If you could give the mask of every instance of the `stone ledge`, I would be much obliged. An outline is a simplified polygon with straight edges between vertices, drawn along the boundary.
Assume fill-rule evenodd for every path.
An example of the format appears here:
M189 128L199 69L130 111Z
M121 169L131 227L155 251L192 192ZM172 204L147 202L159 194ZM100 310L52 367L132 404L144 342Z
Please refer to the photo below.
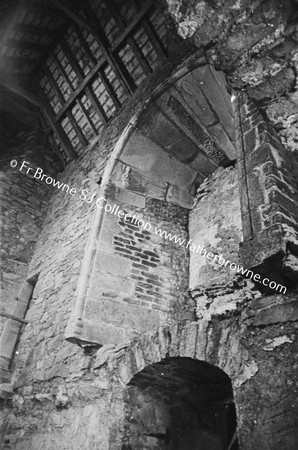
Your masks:
M290 322L298 321L298 301L294 301L289 303L272 306L271 308L267 308L260 311L258 315L253 322L253 326L261 326L268 325L276 323L282 323L292 321Z

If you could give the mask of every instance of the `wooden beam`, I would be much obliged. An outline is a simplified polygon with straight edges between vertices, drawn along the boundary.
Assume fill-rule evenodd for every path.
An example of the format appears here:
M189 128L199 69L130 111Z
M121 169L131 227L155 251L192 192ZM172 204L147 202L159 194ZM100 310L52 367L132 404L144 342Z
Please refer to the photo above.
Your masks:
M21 32L35 35L39 36L46 35L50 38L56 34L57 30L41 27L39 27L32 25L21 23L17 24L16 25L16 29Z
M106 64L106 61L103 61L99 63L88 73L84 80L65 103L62 108L57 115L57 120L59 120L64 113L69 107L76 99L79 94L82 93L85 88L92 80L96 75L102 66Z
M32 13L36 13L42 15L43 17L47 16L51 17L55 17L58 15L60 18L63 17L60 10L54 6L51 6L47 4L32 1L28 1L25 5L27 12Z
M1 77L0 75L0 85L4 86L4 87L18 95L30 103L37 107L42 108L42 106L37 96L34 95L34 94L27 90L25 88L18 84L17 79L11 76L6 76L6 77L2 75Z
M120 109L122 105L121 104L110 82L106 76L103 69L99 71L98 75L108 92L111 98L117 109Z
M56 96L59 100L62 105L65 103L65 100L61 92L59 87L56 82L53 76L48 67L45 66L43 70L44 73L48 81L51 85L54 92Z
M39 93L44 112L47 119L53 131L57 137L60 143L70 160L74 160L78 156L72 146L70 141L67 136L63 128L59 122L56 122L54 114L51 107L49 106L48 101L41 89L40 88Z
M82 69L77 61L74 57L72 53L71 49L68 44L65 40L61 40L61 46L73 69L76 73L80 81L80 82L84 82L85 76ZM116 94L112 87L110 83L107 79L103 71L99 70L98 75L105 86L112 100L116 107L116 108L120 108L121 106ZM91 95L91 89L88 87L86 87L86 93L88 90L88 95L93 104L97 110L100 109L101 111L99 115L104 123L107 123L107 118L102 107L96 97L95 94Z
M47 120L43 117L43 119L44 123L47 128L47 132L46 135L49 141L50 145L52 145L55 153L59 158L64 168L66 167L66 161L59 147L60 143L58 145L56 140L54 136L54 133L50 125ZM68 158L68 155L65 156ZM63 147L62 144L61 147Z
M24 6L24 0L16 0L11 2L11 6L10 6L6 21L5 22L1 27L0 34L0 48L2 48L6 41L9 37L10 34L14 29L17 23L23 19L25 17L26 13Z
M10 39L8 40L7 40L5 45L16 49L22 49L27 50L44 53L46 50L47 52L47 46L43 44L35 43L31 42L27 42L23 40L22 41L14 39Z
M84 8L87 16L94 29L97 30L93 34L97 40L98 44L100 45L101 49L114 72L116 76L121 82L124 88L128 94L132 94L135 90L137 86L126 68L123 62L117 54L112 53L110 44L94 12L88 4L84 4Z
M85 118L89 124L89 126L93 129L94 133L97 137L98 134L98 131L95 126L90 117L89 116L88 112L82 100L78 99L77 101L80 107Z
M92 128L96 135L97 135L97 131L92 121L89 116L85 107L82 101L77 97L76 101L79 105L82 111L82 112L90 126ZM57 56L55 56L55 60L58 66L60 71L62 74L65 80L68 84L71 90L74 91L74 89L66 72L63 66ZM83 78L82 72L79 69L78 72L78 77L81 82ZM69 50L70 54L66 53L68 57L71 55L70 48ZM65 52L63 47L62 46L62 42L60 42L63 51ZM78 64L77 63L76 68L76 69L80 68ZM66 44L64 40L63 44ZM72 120L76 120L75 118Z
M135 40L132 36L129 36L126 41L130 46L145 74L149 74L152 73L152 69L148 61ZM114 19L119 29L121 30L123 35L127 26L124 19L121 14L117 6L113 0L109 0L107 3L107 7L111 15ZM125 40L124 43L125 45Z
M147 11L144 15L141 21L141 25L144 29L150 41L150 42L157 54L161 59L165 59L167 56L167 51L153 26L148 17L149 16L150 8ZM131 0L136 10L141 10L141 8L137 0ZM153 4L153 12L155 8Z
M84 145L88 144L88 141L72 112L70 111L66 111L65 116L69 121L79 139L82 145Z
M80 42L86 53L89 57L91 61L95 64L96 62L96 60L90 49L88 44L87 43L87 42L82 34L81 30L80 29L76 24L73 25L74 30L78 37Z
M40 59L33 72L32 75L33 78L37 75L46 62L47 59L50 53L55 47L58 43L60 38L64 35L67 25L67 24L60 26L58 30L56 30L55 37L49 46L47 46L47 50Z
M152 3L151 1L147 1L142 7L141 9L135 16L131 23L127 26L125 30L114 43L111 48L113 52L115 50L120 46L121 46L124 40L134 31L136 27L140 25L140 22L142 19L148 12L152 7Z
M73 70L76 74L80 82L82 82L84 78L84 74L83 70L80 66L78 61L75 58L73 54L72 50L67 42L64 38L61 38L59 42L60 45L64 54L68 60Z
M87 16L90 24L82 17L72 11L66 6L62 4L60 0L52 0L54 4L58 7L65 13L67 17L71 19L78 25L89 31L96 39L105 57L111 66L115 73L115 74L122 83L125 89L128 93L132 93L136 88L135 84L121 61L116 56L116 58L110 53L109 48L110 47L107 39L101 28L100 24L98 23L93 11L92 11L86 2L83 6Z
M152 46L156 52L157 54L161 59L165 59L167 57L168 53L163 43L157 33L155 29L148 18L145 16L142 21L142 25L147 35Z
M35 112L31 105L23 99L15 95L4 86L0 86L0 109L5 112L8 116L16 119L20 122L24 124L28 124L34 122L36 118Z
M93 105L93 106L97 113L101 121L105 124L108 122L108 119L104 110L104 109L99 102L94 92L88 87L86 87L85 91L87 96Z
M82 132L82 131L72 114L67 108L62 115L61 113L60 115L60 119L63 116L67 117L72 126L80 140L83 145L87 143L87 142L86 138ZM44 71L46 76L48 80L51 84L54 91L56 95L59 99L60 103L65 104L65 100L61 91L56 81L53 76L48 69L49 68L45 68ZM58 121L57 116L53 118L55 122L58 123ZM60 110L59 114L62 111ZM58 69L59 71L59 66Z
M66 57L67 57L82 86L86 78L81 67L78 62L73 55L72 51L67 42L63 38L60 42L61 47ZM108 120L103 108L95 95L90 88L86 85L84 85L86 94L89 98L92 104L103 123L107 123ZM76 95L76 98L73 99L74 102L78 96L83 95L83 90L80 89L80 85L74 92L73 96Z
M26 58L27 57L9 56L4 55L1 57L2 61L6 62L5 61L9 64L13 64L19 68L22 69L24 68L22 66L28 65L32 66L35 65L36 62L38 62L38 58L37 57L31 58L30 57Z
M85 21L83 17L79 15L72 11L69 7L64 4L59 0L52 0L52 3L58 8L69 18L74 22L79 25L86 29L91 33L94 34L95 30Z

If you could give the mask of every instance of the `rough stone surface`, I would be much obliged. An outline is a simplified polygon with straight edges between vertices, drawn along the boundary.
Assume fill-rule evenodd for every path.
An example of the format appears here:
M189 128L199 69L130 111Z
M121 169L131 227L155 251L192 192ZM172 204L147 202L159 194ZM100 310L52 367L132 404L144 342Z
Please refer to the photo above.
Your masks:
M60 174L57 162L51 174L77 191L74 196L28 178L23 189L21 176L7 168L11 158L28 156L22 147L5 155L4 194L19 202L16 208L4 209L5 238L4 243L5 257L14 256L16 260L4 268L4 280L12 296L22 280L37 279L12 368L13 378L1 387L6 397L1 414L1 431L8 444L17 450L85 449L118 450L169 448L177 421L184 420L183 436L187 435L187 422L198 429L196 437L208 449L218 449L219 442L209 422L218 423L213 412L196 416L189 408L193 391L203 406L205 397L198 394L201 387L207 395L206 374L219 373L217 390L229 386L224 405L235 402L240 448L246 450L296 450L297 446L297 305L297 209L293 201L297 194L295 176L296 115L297 31L291 2L265 1L193 1L167 0L179 32L201 50L177 70L177 54L143 85L101 134L97 143L81 150L80 157ZM157 237L106 214L96 234L96 244L92 250L95 263L87 272L90 283L84 310L87 333L79 346L65 340L65 331L75 305L78 282L96 211L94 203L79 198L82 188L100 195L99 180L103 177L118 140L131 117L143 109L147 111L139 124L141 132L148 135L163 152L159 167L156 147L150 170L146 164L146 153L136 145L127 148L126 158L115 163L132 164L126 180L112 179L108 199L119 202L121 207L184 239L203 244L206 249L238 265L245 238L248 269L255 266L262 276L268 275L268 264L274 281L281 282L278 276L288 280L286 293L262 291L260 284L197 255L194 250ZM223 139L232 159L233 121L223 117L235 118L242 113L241 131L245 156L249 156L248 176L242 174L245 168L238 154L238 165L217 169L210 161L207 150ZM183 104L182 113L173 126L173 110L164 102L164 109L151 128L145 121L158 110L157 102L175 82L179 89L179 105ZM210 63L225 73L234 97L244 97L241 111L232 110L224 76L211 67L196 71L203 51ZM195 98L194 87L206 69L216 86L222 96L204 95L211 89L201 85ZM49 171L55 160L41 145L44 158L31 161ZM183 401L183 416L169 412L170 398ZM201 151L194 150L193 131L204 130ZM206 105L205 114L198 108L197 117L189 121L189 110L198 105ZM253 196L253 211L245 210L247 192ZM161 126L166 124L169 136L161 142ZM181 386L187 393L183 400L175 395ZM153 97L151 114L143 105ZM193 375L203 382L193 390ZM196 181L193 174L205 168ZM12 232L16 246L10 247ZM194 448L194 442L190 440L187 448ZM183 163L185 171L176 173ZM129 148L134 158L128 161ZM193 209L190 200L196 193ZM266 255L275 258L267 262Z

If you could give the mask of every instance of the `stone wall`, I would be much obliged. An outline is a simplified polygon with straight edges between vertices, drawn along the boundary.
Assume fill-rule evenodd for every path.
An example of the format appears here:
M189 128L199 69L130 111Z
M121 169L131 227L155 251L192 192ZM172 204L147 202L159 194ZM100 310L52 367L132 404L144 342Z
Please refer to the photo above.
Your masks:
M83 188L100 195L100 184L110 157L130 117L141 109L153 92L157 98L164 91L157 89L168 76L169 84L173 83L170 65L165 65L109 125L96 144L85 148L80 158L68 166L57 179L76 189L74 197L53 187L48 204L48 210L26 279L38 279L34 291L14 366L14 394L11 408L7 409L7 441L18 450L30 448L81 448L109 450L129 449L128 430L132 423L128 412L136 412L140 401L148 400L150 411L138 413L138 418L162 415L162 420L153 420L151 433L140 444L162 448L168 417L163 404L151 402L146 393L128 392L128 383L144 369L171 358L188 358L219 367L231 379L236 405L240 446L244 449L293 450L298 446L294 426L296 410L296 378L297 307L295 286L289 283L287 296L275 293L263 295L255 284L199 256L190 246L186 249L159 240L147 233L106 213L91 250L95 264L87 267L89 301L83 305L88 338L75 341L79 346L65 340L65 331L73 310L85 253L96 214L96 206L80 199L78 195ZM293 27L286 28L289 2L257 2L247 7L245 2L184 2L168 1L182 35L191 36L195 46L206 46L207 58L219 68L224 69L233 89L246 89L262 113L267 112L275 127L280 121L276 106L295 102L292 68L280 63L274 73L274 63L264 54L287 41L286 30L291 33L290 42L295 38ZM240 246L245 230L241 223L241 183L237 179L237 170L232 166L216 170L198 189L195 205L189 216L189 232L194 244L204 244L206 250L217 253L237 264L241 257ZM157 190L160 196L135 204L143 193L137 191L143 185L137 176L122 190L114 181L106 198L118 204L127 212L140 214L146 221L187 239L187 207L180 205L190 196L180 195L183 184L192 183L194 179L181 182L178 190L164 188L165 177L159 176L161 168L154 159L153 171L160 183ZM194 156L190 131L199 129L185 112L175 124L164 117L170 112L166 94L158 106L164 109L153 129L140 122L141 132L162 139L160 124L167 124L169 130L181 128L187 136L189 158ZM293 148L295 115L285 112L277 132L289 150ZM178 154L172 169L186 163L179 160L179 146L175 147L174 140L161 142L167 147L170 161ZM225 133L225 147L232 152L226 160L220 150L221 162L233 159L233 132ZM190 258L190 290L193 300L186 295L187 286L188 250ZM254 82L242 69L253 67ZM214 115L209 100L206 120ZM141 428L134 423L133 443ZM287 81L284 89L277 88L285 75ZM285 46L292 57L294 51L289 43ZM181 81L186 99L188 84ZM267 105L267 98L274 96L275 102ZM207 148L219 149L207 140ZM114 168L128 160L116 160ZM190 166L192 171L199 168L198 162ZM215 126L211 120L206 128ZM39 188L43 184L32 180ZM112 334L106 332L112 324ZM42 165L44 171L51 169Z
M187 211L178 206L169 205L157 200L149 199L144 204L134 208L124 201L115 203L109 198L108 203L112 205L117 204L122 211L136 217L151 226L140 227L135 221L120 219L111 214L107 214L103 224L95 266L92 273L84 317L88 324L88 335L91 342L99 342L103 344L124 342L137 336L141 331L145 333L160 325L179 320L185 320L190 313L187 309L188 269L188 257L183 248L178 249L175 243L167 242L165 238L155 235L154 229L156 227L174 234L182 239L187 237ZM99 317L101 325L99 333L98 324ZM131 196L126 201L131 201ZM94 326L96 331L91 331Z
M282 2L275 0L266 1L258 0L251 2L230 0L226 2L220 1L183 2L179 0L167 0L168 8L176 24L178 33L183 37L189 37L196 46L205 48L208 61L218 69L225 72L229 85L236 90L245 90L250 98L255 101L261 110L274 126L286 148L295 152L295 143L297 136L297 2L289 0Z
M22 275L22 283L34 280L35 285L30 305L26 315L27 324L23 327L16 360L12 368L14 373L12 382L17 392L29 394L30 403L35 395L51 392L51 380L61 381L68 380L73 387L72 370L77 371L82 363L82 350L65 340L65 330L74 306L74 300L84 253L95 212L95 206L83 200L80 196L83 188L90 192L95 189L100 190L99 186L107 160L127 122L127 118L140 108L144 101L144 92L150 95L151 90L144 86L117 119L111 122L94 145L86 148L84 154L70 165L60 175L61 166L54 165L53 159L45 160L41 158L34 159L31 154L40 148L36 145L30 147L30 155L20 150L19 157L22 161L27 159L31 167L39 167L55 180L68 185L70 189L63 190L31 177L18 172L18 166L14 171L8 166L11 159L18 156L17 152L6 153L4 164L5 169L15 184L18 177L23 180L43 196L43 228L34 247L34 254L30 263L31 253L28 258L29 267ZM175 280L168 281L169 299L173 303L174 288L179 284L184 287L181 291L181 303L185 300L187 258L185 268L175 267ZM149 202L146 211L149 220L153 220L153 210L160 211L160 217L157 222L164 226L176 212L181 211L179 207L172 207L164 214L158 202ZM23 422L21 418L28 409L27 404L20 410L18 420L22 423L21 428L30 436L34 435L35 425L35 412ZM177 59L168 64L150 80L153 89L176 67ZM186 218L185 213L179 224L172 229L185 235ZM164 256L164 276L170 277L172 271L170 261ZM150 267L151 278L150 283L156 291L159 287L155 278L154 267ZM43 445L43 436L32 438L31 445ZM3 410L7 417L3 427L12 423L10 414ZM12 432L13 436L21 436L18 426ZM153 255L147 255L150 263L155 265ZM168 257L173 259L171 247L169 246ZM139 313L142 325L147 322ZM76 190L74 195L69 193L71 188ZM19 446L27 446L26 439ZM62 439L60 433L57 437L57 442ZM9 233L10 243L14 233ZM157 301L155 305L157 309L161 308ZM133 311L128 319L134 319ZM34 383L34 395L30 394ZM31 232L30 239L36 238ZM29 219L29 226L34 230ZM146 250L152 251L151 245ZM68 359L73 356L73 363ZM82 436L81 447L84 441Z
M37 167L41 163L50 175L62 169L61 162L58 156L51 150L46 138L41 124L37 119L29 124L23 124L11 118L15 128L11 130L1 130L3 150L1 161L0 181L1 185L1 309L2 314L0 318L1 365L1 382L9 380L9 364L14 352L17 338L22 325L21 321L10 319L11 315L23 320L30 298L25 294L26 286L22 286L26 278L28 266L31 259L42 227L46 212L48 198L50 190L46 184L40 185L31 176L26 174L26 169L20 170L23 161L28 161L30 166ZM10 160L16 161L17 167L10 166ZM32 280L33 285L36 280Z

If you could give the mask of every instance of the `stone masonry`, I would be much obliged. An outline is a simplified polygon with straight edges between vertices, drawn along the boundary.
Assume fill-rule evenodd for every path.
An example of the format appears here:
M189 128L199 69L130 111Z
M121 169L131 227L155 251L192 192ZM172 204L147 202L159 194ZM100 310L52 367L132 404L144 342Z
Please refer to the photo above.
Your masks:
M14 123L18 133L3 133L7 145L0 174L2 235L1 247L2 289L5 293L0 324L0 352L1 400L1 444L3 449L170 450L236 450L295 450L298 444L297 357L298 308L297 303L298 246L297 171L297 1L195 1L167 0L163 3L179 34L168 59L159 65L124 102L123 106L80 150L77 159L60 158L35 110L36 122L28 124ZM192 244L219 256L284 286L284 294L208 258ZM75 190L74 196L19 170L22 160ZM113 214L106 205L116 205L123 215ZM134 215L151 227L133 222ZM19 163L14 169L9 165L13 158ZM163 238L154 230L164 230Z

